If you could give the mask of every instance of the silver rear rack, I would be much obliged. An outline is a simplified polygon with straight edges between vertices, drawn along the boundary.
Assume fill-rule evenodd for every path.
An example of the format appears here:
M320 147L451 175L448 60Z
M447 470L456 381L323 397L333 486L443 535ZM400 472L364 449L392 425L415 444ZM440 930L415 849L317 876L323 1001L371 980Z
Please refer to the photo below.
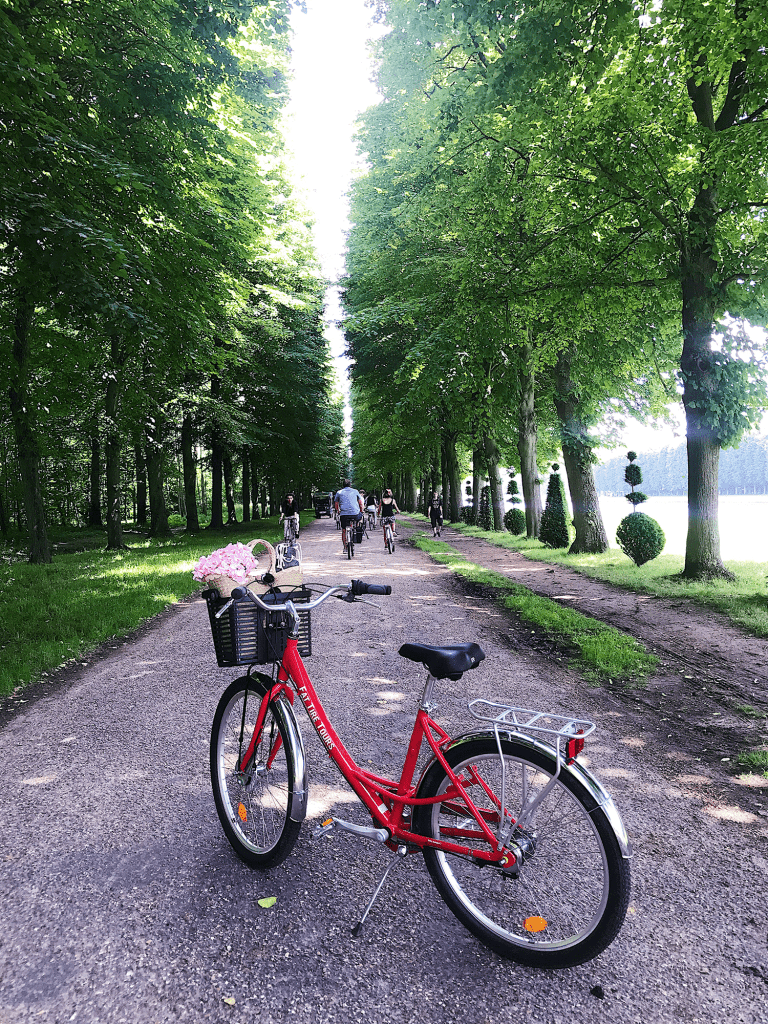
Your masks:
M481 699L475 699L468 704L468 708L472 715L479 720L492 724L495 728L506 727L521 733L540 733L557 739L558 747L560 738L568 739L573 738L584 739L595 730L596 725L591 721L574 717L502 704Z
M503 755L501 731L507 729L522 734L539 734L550 739L553 743L556 760L555 772L544 787L528 794L524 785L523 803L516 820L516 827L525 828L533 819L536 810L557 781L564 759L569 765L583 745L583 740L595 730L596 725L589 720L502 704L481 699L476 699L468 703L468 709L475 718L492 725L502 768L502 783L501 806L506 808L507 765ZM506 818L499 827L498 838L504 843L508 838L508 823ZM577 741L574 750L569 751L568 745L571 740Z

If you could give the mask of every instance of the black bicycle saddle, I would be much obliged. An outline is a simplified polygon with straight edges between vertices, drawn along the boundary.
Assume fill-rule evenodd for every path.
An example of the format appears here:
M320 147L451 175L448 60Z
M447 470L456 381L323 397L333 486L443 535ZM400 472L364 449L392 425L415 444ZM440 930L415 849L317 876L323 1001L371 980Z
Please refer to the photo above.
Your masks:
M485 654L477 643L469 643L440 647L416 643L404 643L399 650L400 655L412 661L422 663L436 679L449 678L455 680L459 679L463 672L477 667L480 662L485 659Z

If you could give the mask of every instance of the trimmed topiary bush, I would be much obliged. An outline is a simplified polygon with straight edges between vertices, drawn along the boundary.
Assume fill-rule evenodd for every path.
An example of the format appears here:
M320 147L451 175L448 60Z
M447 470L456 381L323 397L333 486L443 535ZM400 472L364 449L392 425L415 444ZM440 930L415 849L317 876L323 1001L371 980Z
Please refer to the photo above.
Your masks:
M490 531L493 529L493 517L490 499L490 487L485 485L482 489L477 516L477 525L481 530Z
M617 529L616 539L624 553L634 561L638 566L642 565L658 556L663 549L665 542L665 535L660 525L651 517L644 513L633 512L622 520Z
M562 480L558 472L560 464L554 463L552 467L553 471L549 478L545 508L542 517L539 538L546 546L554 548L568 547L570 542L567 523L567 510Z
M461 507L459 514L461 521L469 525L475 525L476 521L475 509L470 505Z
M512 508L505 513L504 520L504 524L508 531L515 535L520 535L526 532L526 520L525 515L519 508Z

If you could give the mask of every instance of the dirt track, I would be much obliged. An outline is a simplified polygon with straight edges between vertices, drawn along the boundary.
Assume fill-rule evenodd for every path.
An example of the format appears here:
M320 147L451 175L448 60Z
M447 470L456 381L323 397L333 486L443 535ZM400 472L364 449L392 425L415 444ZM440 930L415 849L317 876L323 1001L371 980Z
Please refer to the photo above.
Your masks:
M633 897L627 921L615 944L591 964L563 972L538 972L501 961L470 937L441 903L418 856L409 858L383 892L360 939L348 933L386 864L386 853L341 834L313 841L310 827L331 808L347 818L359 813L302 715L311 771L310 818L286 863L262 873L249 872L231 853L216 820L207 773L208 733L217 698L236 671L215 668L204 604L191 599L16 711L0 733L0 781L4 821L0 891L0 1022L157 1022L348 1021L483 1024L488 1021L586 1022L763 1022L768 980L768 826L760 792L729 773L715 752L693 754L664 715L623 694L586 686L564 663L522 644L512 621L475 591L465 591L446 570L405 545L389 558L379 537L363 543L352 566L343 558L334 525L325 519L303 532L307 579L320 582L342 581L352 575L393 584L379 612L365 605L324 607L313 622L313 654L309 667L335 723L356 756L389 771L401 757L422 673L395 653L404 640L478 640L488 656L479 670L441 688L440 718L450 728L467 728L466 699L475 695L506 697L520 704L581 712L599 721L599 731L587 747L591 766L615 796L634 842ZM256 904L265 894L278 897L269 911Z

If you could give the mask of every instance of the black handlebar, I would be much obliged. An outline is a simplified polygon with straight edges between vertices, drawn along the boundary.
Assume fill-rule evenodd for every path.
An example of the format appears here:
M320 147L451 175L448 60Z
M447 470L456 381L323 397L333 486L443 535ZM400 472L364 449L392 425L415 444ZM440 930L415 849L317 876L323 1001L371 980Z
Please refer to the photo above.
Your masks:
M387 596L391 595L392 589L390 585L374 584L368 584L361 580L352 580L351 592L355 596L361 596L366 594L381 595Z

